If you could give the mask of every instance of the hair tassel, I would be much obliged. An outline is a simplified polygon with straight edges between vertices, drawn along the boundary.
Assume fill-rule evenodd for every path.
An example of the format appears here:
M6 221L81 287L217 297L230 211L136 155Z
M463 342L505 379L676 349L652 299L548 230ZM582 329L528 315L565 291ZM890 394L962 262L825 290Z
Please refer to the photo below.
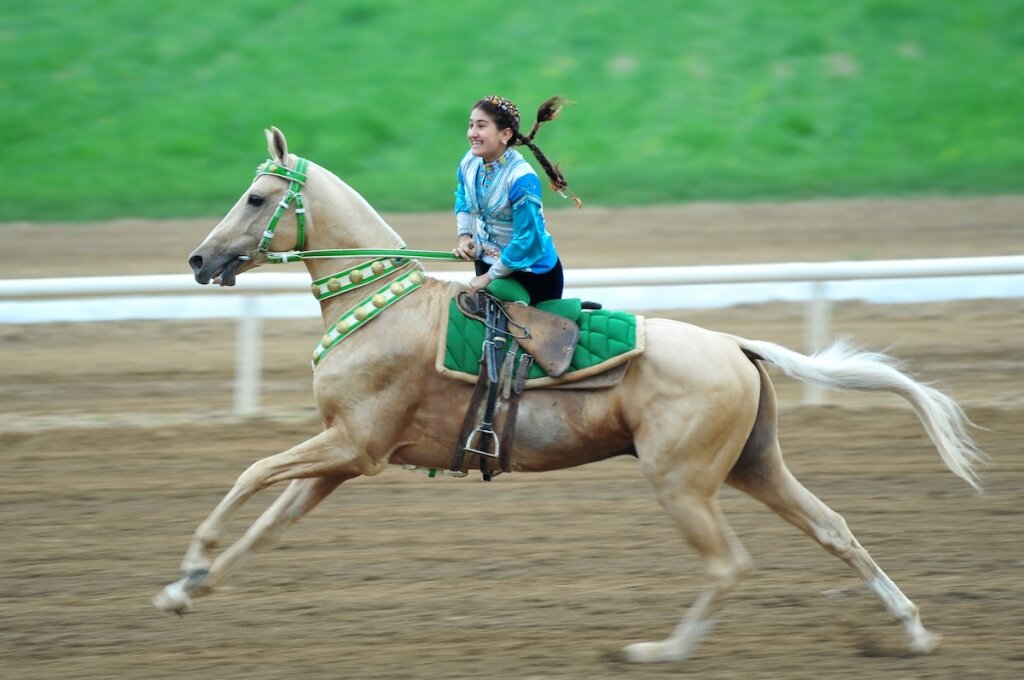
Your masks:
M541 124L553 120L558 117L563 107L573 102L561 96L553 96L541 104L537 112L537 118L526 138L532 142Z
M553 169L557 177L552 179L551 188L563 198L571 198L577 209L582 209L582 201L569 189L568 184L561 172L560 166L554 164Z
M571 101L559 96L554 96L545 101L539 108L537 114L537 122L541 123L553 120L558 117L563 107L572 103Z
M552 185L552 188L563 198L570 198L574 203L577 209L582 209L582 202L567 186L559 190L556 186Z

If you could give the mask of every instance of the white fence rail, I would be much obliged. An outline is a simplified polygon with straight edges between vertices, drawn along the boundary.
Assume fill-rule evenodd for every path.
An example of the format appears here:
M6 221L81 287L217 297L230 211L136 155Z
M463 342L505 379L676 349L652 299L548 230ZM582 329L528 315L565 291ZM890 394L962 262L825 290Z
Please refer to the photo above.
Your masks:
M1024 275L1024 256L1000 256L996 257L805 263L786 263L708 266L593 269L568 270L564 277L568 289L610 287L803 282L810 282L805 329L806 350L816 351L824 347L831 337L831 316L827 282L838 281L1005 275ZM236 287L228 292L218 287L201 287L188 275L166 275L0 280L0 299L33 299L164 294L242 295L244 300L235 315L238 320L236 358L235 414L241 416L256 415L259 403L261 344L260 294L307 292L310 278L304 273L269 273L253 272L240 277ZM467 274L444 272L431 275L445 280L467 280ZM822 400L820 391L807 390L805 401L816 402ZM1023 282L1017 294L1024 298Z

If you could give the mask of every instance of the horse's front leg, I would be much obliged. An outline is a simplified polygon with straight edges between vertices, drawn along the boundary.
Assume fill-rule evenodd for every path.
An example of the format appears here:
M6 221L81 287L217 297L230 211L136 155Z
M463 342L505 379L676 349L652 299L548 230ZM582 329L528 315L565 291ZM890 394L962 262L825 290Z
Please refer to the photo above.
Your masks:
M372 462L343 445L343 439L336 430L330 429L290 450L264 459L254 464L240 476L231 490L196 531L182 564L185 577L164 588L152 601L160 608L168 611L185 612L191 604L191 596L205 594L222 581L226 575L238 567L250 551L275 539L286 527L306 514L343 481L365 474L376 474L383 467L382 463ZM289 479L295 480L248 530L245 535L214 562L209 557L210 551L216 547L230 519L246 501L259 491L277 482Z

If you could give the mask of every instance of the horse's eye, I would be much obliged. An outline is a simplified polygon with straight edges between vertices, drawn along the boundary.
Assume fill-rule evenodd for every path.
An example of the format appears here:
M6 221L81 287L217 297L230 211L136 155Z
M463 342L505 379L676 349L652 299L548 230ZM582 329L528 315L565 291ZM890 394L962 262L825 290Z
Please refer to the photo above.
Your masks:
M252 193L248 195L247 201L249 205L256 206L261 206L264 202L264 198L258 194Z

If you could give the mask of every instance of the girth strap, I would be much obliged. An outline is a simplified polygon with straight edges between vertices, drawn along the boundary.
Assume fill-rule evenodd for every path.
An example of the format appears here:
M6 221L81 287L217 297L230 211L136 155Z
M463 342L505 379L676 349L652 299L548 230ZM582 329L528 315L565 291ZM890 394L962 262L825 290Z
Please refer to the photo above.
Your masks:
M463 301L476 313L483 312L486 331L478 379L456 442L450 469L461 471L467 463L466 454L476 455L483 479L488 482L497 474L511 471L510 457L519 399L523 390L531 359L525 354L517 372L513 373L519 348L508 329L508 316L499 302L482 291L476 297ZM508 404L499 437L494 427L498 399L503 387ZM480 425L476 425L481 402L486 398ZM491 468L491 459L497 459L498 469Z

